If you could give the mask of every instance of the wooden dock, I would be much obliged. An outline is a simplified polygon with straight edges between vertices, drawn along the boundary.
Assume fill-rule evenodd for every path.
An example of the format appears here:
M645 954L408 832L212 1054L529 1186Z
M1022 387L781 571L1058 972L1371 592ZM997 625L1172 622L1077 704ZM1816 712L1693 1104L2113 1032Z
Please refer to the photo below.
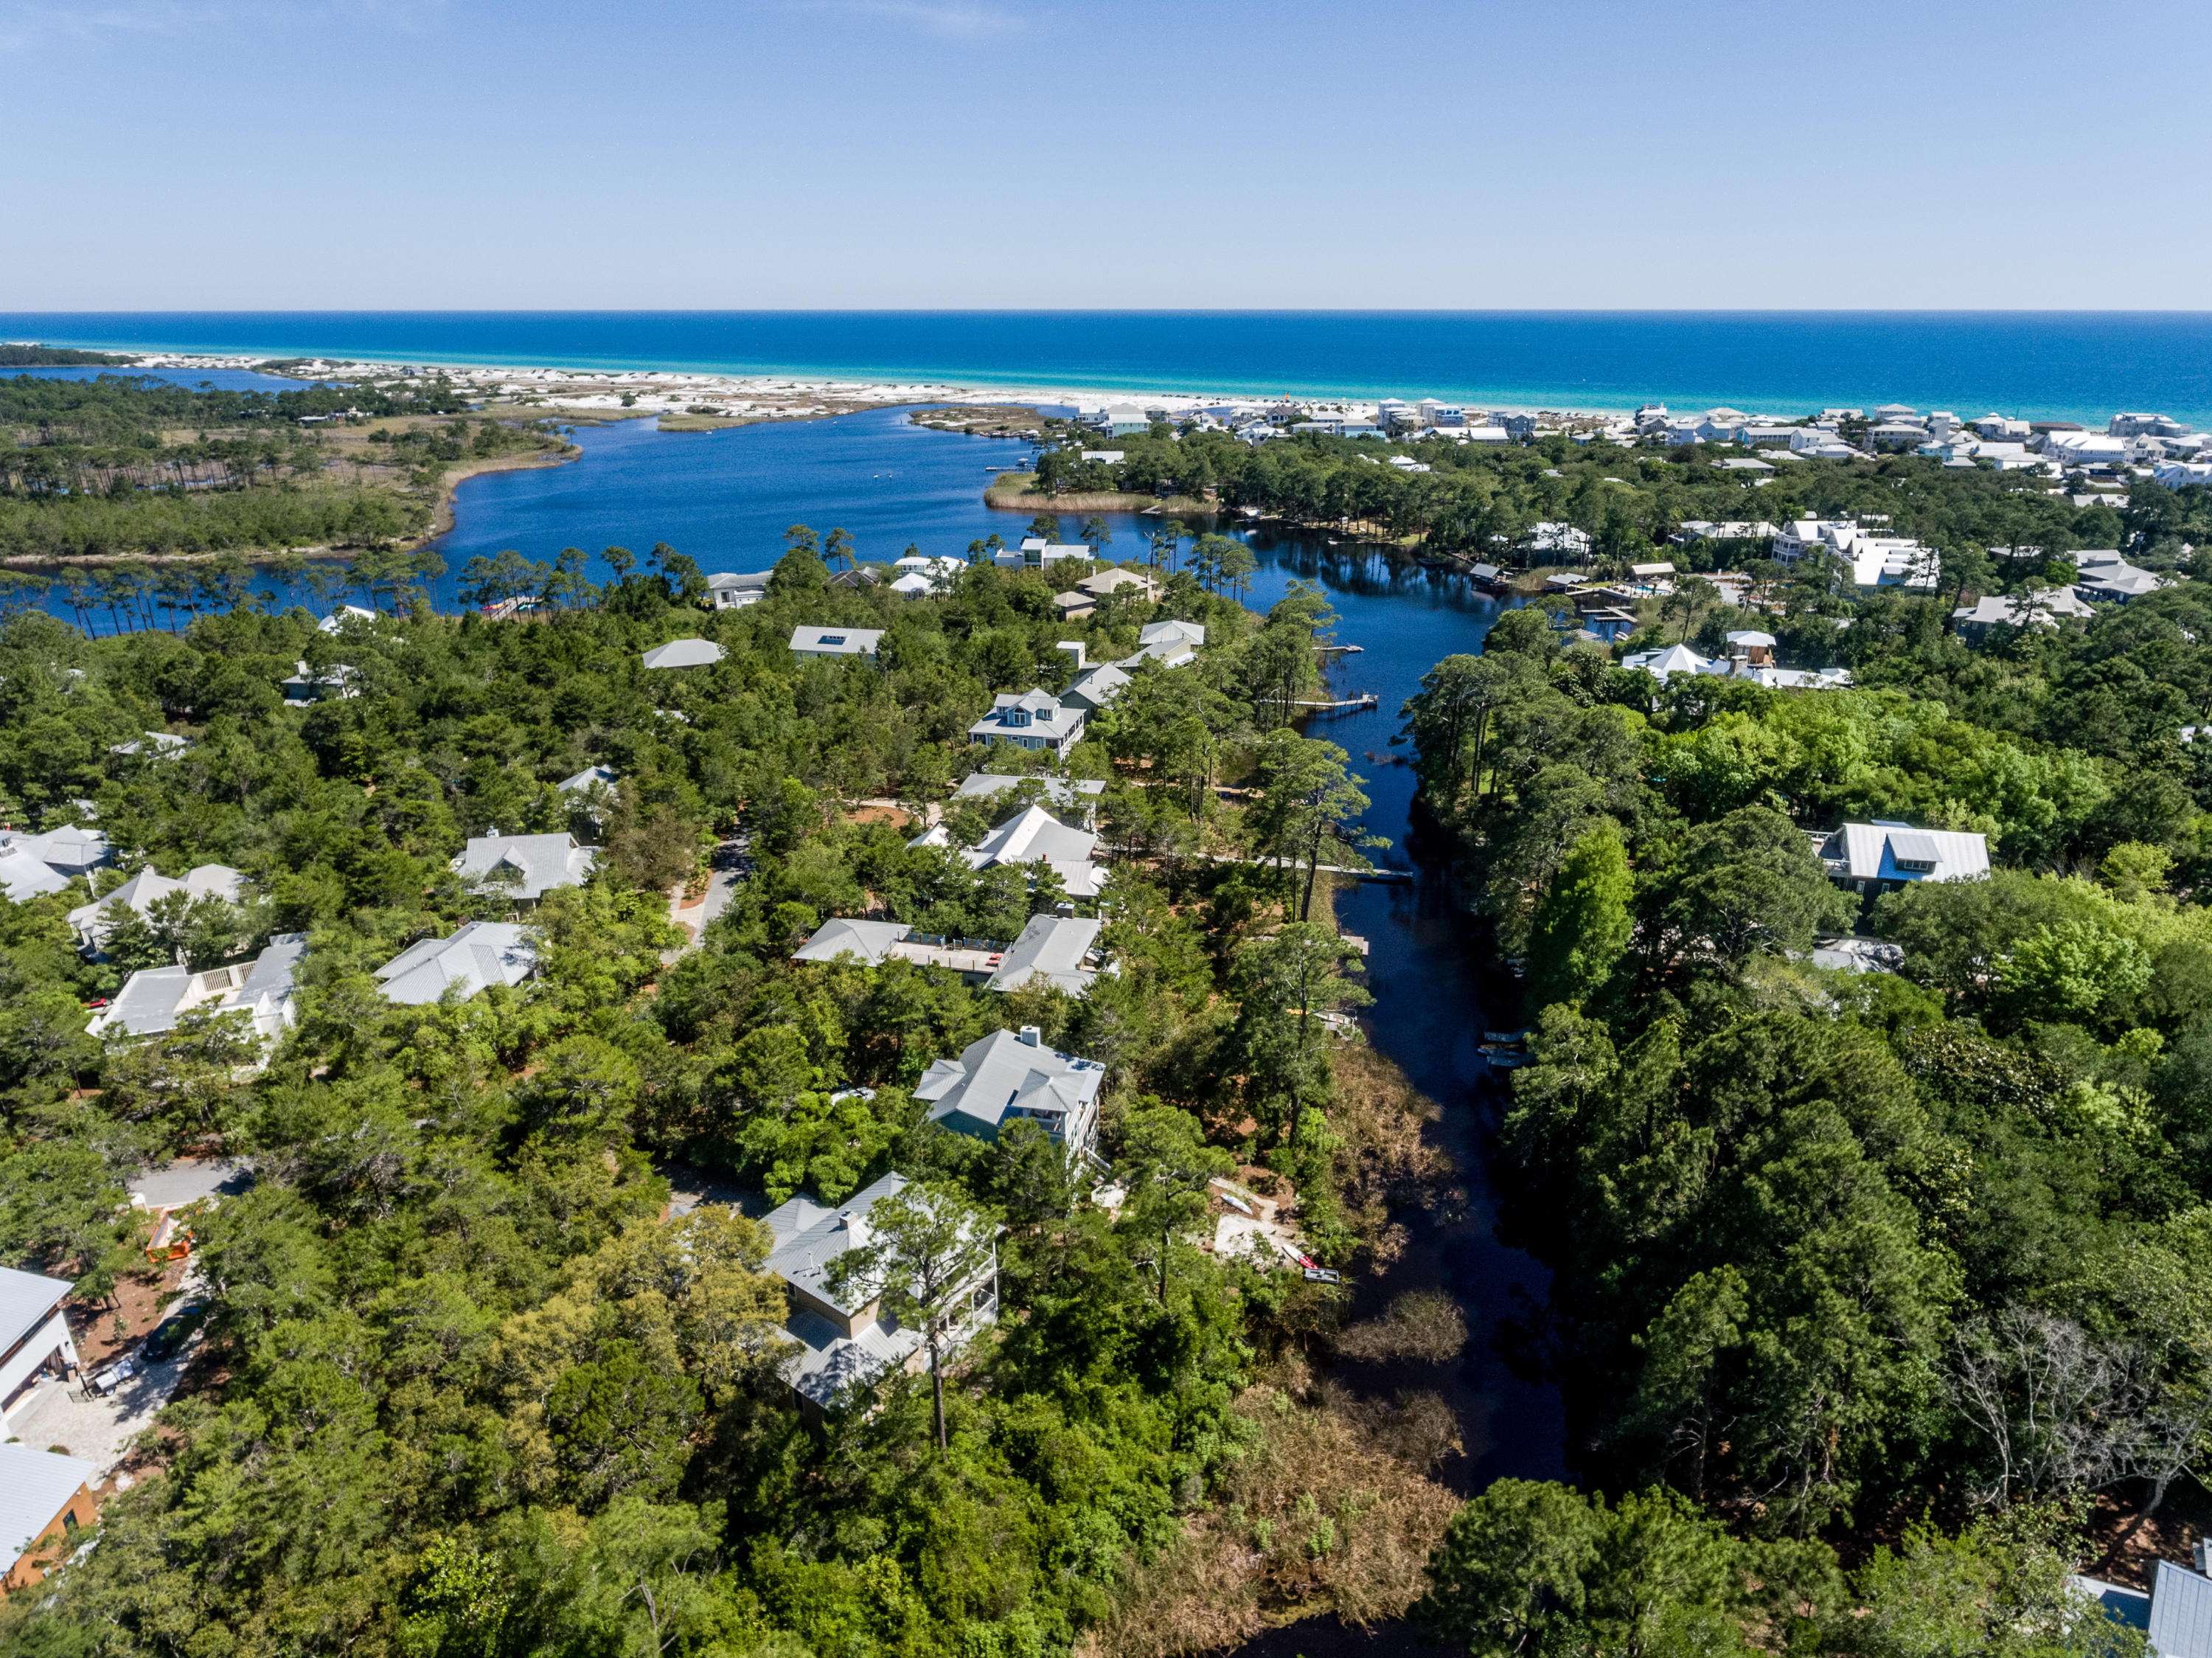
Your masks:
M1315 647L1317 652L1323 655L1338 654L1364 654L1364 646L1354 643L1331 643L1328 644L1319 644Z
M1332 713L1376 709L1380 700L1375 693L1360 693L1353 698L1337 700L1298 700L1290 704L1293 708L1319 713Z

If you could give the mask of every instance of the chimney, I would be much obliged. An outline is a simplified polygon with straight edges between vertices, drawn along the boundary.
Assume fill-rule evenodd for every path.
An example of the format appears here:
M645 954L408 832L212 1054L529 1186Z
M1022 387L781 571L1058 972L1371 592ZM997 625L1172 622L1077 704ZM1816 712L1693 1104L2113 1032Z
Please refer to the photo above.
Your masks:
M1041 1045L1041 1028L1034 1025L1024 1025L1019 1028L1018 1039L1024 1045L1036 1048Z
M1079 673L1087 667L1087 649L1084 641L1059 641L1055 647L1057 650L1067 654L1072 657L1075 667Z

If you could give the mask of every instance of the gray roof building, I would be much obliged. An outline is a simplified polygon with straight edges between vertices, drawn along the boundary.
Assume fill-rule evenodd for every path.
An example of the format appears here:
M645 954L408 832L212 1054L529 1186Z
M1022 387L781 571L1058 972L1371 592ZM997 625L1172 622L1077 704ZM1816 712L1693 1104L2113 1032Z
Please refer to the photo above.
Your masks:
M832 1269L839 1258L873 1242L867 1219L878 1201L903 1192L910 1183L895 1173L873 1182L841 1207L834 1208L797 1196L763 1217L775 1242L764 1265L786 1283L792 1308L785 1326L800 1350L784 1362L784 1377L811 1405L833 1409L894 1371L920 1362L921 1334L882 1315L875 1301L854 1306L855 1291L831 1289ZM969 1317L955 1340L963 1344L997 1314L994 1249L975 1279L951 1292L967 1301Z
M172 1030L185 1013L201 1009L245 1016L264 1043L273 1044L293 1022L295 970L307 948L305 933L276 935L255 960L195 972L181 966L134 972L113 1000L88 1026L88 1033L97 1037L155 1035Z
M14 902L27 902L35 898L68 889L71 878L15 845L0 845L0 893Z
M1084 996L1102 971L1109 971L1097 955L1097 944L1104 924L1100 919L1037 916L1030 917L1019 938L1004 953L1002 964L987 982L988 989L1007 992L1042 980L1076 997Z
M39 833L0 831L0 848L12 847L42 862L64 876L81 875L109 863L112 854L104 831L69 826Z
M1818 840L1820 854L1832 879L1844 884L1897 886L1916 881L1972 880L1986 877L1990 869L1985 835L1976 832L1920 829L1900 822L1878 820L1870 824L1847 824Z
M1103 781L1066 778L1048 774L1032 777L976 771L962 781L954 792L953 799L992 799L1025 783L1038 785L1042 798L1056 808L1082 814L1087 823L1095 814L1106 786Z
M915 1097L930 1103L928 1119L976 1137L994 1141L1004 1122L1021 1119L1033 1119L1072 1150L1088 1149L1094 1137L1104 1067L1097 1062L1060 1052L1043 1045L1038 1027L1026 1025L1019 1033L1000 1030L970 1045L957 1059L939 1059L933 1064L915 1088Z
M472 836L451 866L466 880L496 887L520 901L534 902L552 888L583 884L590 876L599 856L598 849L579 845L570 833Z
M1086 717L1083 708L1068 705L1041 688L1021 693L1000 693L989 711L968 728L971 742L1004 741L1029 750L1049 750L1062 759L1082 736Z
M449 988L458 989L463 1000L493 984L518 985L538 968L537 948L526 929L516 923L477 921L465 924L447 939L423 939L376 971L386 1000L403 1005L422 1005L439 1002Z
M67 918L84 949L98 950L125 910L146 917L159 900L180 893L191 902L208 898L235 905L243 896L244 878L240 872L226 865L207 864L192 868L181 879L167 877L149 866L99 899L70 911Z
M48 1536L83 1487L98 1484L102 1474L96 1464L68 1454L14 1442L0 1444L0 1578L7 1578L42 1539Z
M588 766L558 783L556 788L563 795L586 795L596 786L612 791L620 783L619 774L605 765L596 765Z
M648 670L680 669L712 665L723 660L725 655L720 646L710 641L696 637L686 637L672 641L642 654L642 665Z

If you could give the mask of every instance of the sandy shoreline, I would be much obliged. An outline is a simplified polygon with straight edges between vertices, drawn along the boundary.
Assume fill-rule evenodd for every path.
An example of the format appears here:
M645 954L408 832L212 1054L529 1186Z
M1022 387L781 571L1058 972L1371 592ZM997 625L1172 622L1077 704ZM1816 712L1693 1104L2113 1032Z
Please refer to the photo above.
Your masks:
M600 418L705 412L747 421L832 416L861 408L923 404L1022 405L1076 411L1128 403L1178 416L1231 405L1255 407L1287 398L1323 417L1373 411L1376 399L1229 388L1201 392L1139 392L1068 385L984 385L953 381L908 381L780 375L748 375L672 370L495 365L328 357L284 360L286 375L304 379L444 375L519 411L590 413ZM258 370L269 357L148 351L132 353L141 368ZM1605 421L1630 409L1484 403L1478 406L1570 421Z

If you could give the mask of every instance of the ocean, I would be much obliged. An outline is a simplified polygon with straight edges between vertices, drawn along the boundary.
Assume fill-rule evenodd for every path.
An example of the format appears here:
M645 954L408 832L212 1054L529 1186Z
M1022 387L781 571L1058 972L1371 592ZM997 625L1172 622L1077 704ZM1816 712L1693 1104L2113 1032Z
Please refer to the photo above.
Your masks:
M76 346L271 357L329 356L413 363L670 370L959 383L980 387L1447 399L1513 406L1612 410L1656 399L1681 409L1723 405L1780 415L1888 403L2100 423L2118 410L2148 410L2212 424L2212 313L1200 312L714 312L0 313L0 338Z

